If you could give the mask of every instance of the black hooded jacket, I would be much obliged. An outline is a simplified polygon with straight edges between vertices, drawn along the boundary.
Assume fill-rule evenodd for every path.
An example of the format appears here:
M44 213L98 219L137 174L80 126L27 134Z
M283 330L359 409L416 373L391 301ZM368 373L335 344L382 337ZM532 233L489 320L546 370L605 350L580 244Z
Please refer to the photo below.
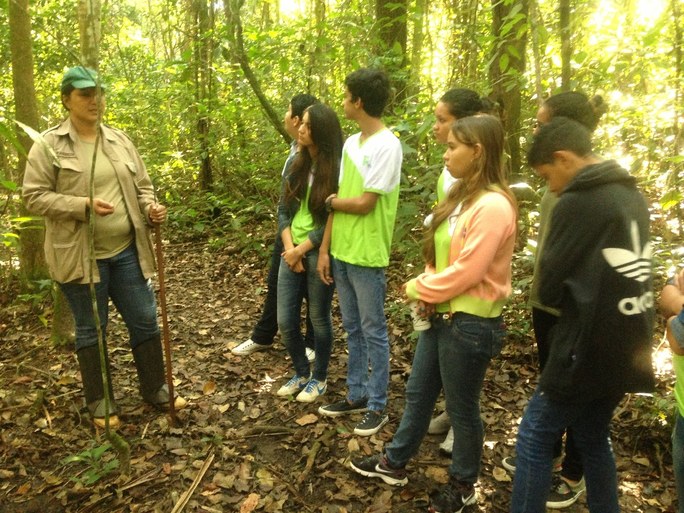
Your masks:
M553 212L550 230L540 265L540 296L543 303L561 309L561 316L550 334L551 344L550 354L540 379L540 386L552 399L573 402L582 402L625 393L650 391L655 387L651 358L652 332L655 318L649 236L649 214L645 200L637 189L635 179L614 161L605 161L582 169L565 188Z

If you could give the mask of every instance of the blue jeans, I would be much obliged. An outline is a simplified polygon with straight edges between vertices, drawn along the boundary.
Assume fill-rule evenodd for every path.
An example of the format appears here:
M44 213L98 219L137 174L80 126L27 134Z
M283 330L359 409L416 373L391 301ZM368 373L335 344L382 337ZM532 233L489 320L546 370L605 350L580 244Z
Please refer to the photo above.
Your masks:
M368 398L368 409L375 411L383 411L387 402L387 391L389 380L389 342L384 307L386 284L384 268L373 268L354 265L332 258L333 274L337 288L343 326L347 334L347 341L349 354L347 376L347 399L353 402ZM369 376L369 362L372 369Z
M254 327L250 338L256 343L262 345L269 346L273 344L274 338L278 330L277 313L277 296L278 278L281 258L284 248L281 236L277 235L275 239L273 248L271 254L271 258L269 270L267 277L267 292L263 303L261 316ZM313 331L307 308L306 327L306 333L305 338L307 347L314 348ZM306 291L301 291L302 295L306 298Z
M159 334L155 297L150 280L145 279L141 270L135 244L131 244L128 248L113 257L96 260L101 281L95 284L98 314L104 341L108 322L109 297L124 320L130 336L130 344L132 348ZM97 344L97 331L94 319L89 284L59 283L60 286L68 301L73 314L76 328L76 350Z
M307 253L303 260L305 271L301 273L292 272L282 257L279 268L277 298L277 311L278 325L283 342L291 357L297 375L307 377L310 373L310 365L306 355L306 344L301 331L301 312L303 296L301 290L306 289L308 300L308 315L312 323L316 355L313 373L313 378L320 381L326 380L333 339L331 308L334 286L324 284L320 279L317 272L318 250L312 250Z
M474 484L478 478L482 453L484 432L480 412L480 395L486 371L492 358L500 353L505 333L505 329L501 317L485 318L464 313L455 313L451 319L433 317L431 328L420 334L414 355L411 373L406 386L404 411L398 430L384 452L392 466L403 467L416 454L429 426L433 409L440 391L444 389L447 410L454 433L454 443L449 474L459 481Z
M672 436L672 447L673 467L678 500L678 513L684 513L684 418L677 411L676 416L675 427Z
M564 440L562 434L556 441L553 454L554 458L558 457L563 455L561 472L561 476L573 481L579 481L583 476L583 470L581 457L574 441L574 435L571 428L567 428L565 435L565 449L564 456L563 453L563 446ZM543 370L549 356L551 341L550 333L552 328L557 324L558 316L537 308L532 308L532 315L533 327L538 350L540 372Z
M553 447L559 435L569 426L573 429L574 439L582 458L587 490L587 504L591 513L619 513L615 462L610 440L610 422L613 412L623 396L603 398L584 403L572 403L555 401L537 387L526 408L519 429L516 447L516 467L511 504L511 513L545 513L547 499L551 483Z

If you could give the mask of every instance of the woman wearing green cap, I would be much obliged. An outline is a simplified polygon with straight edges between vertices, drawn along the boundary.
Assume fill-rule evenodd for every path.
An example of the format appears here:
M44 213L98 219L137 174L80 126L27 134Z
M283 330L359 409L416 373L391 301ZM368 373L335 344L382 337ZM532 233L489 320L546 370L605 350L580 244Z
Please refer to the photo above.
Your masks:
M140 156L131 141L123 132L100 123L105 104L97 72L80 66L68 69L61 82L61 100L69 115L63 122L42 134L44 143L34 144L29 154L23 186L23 195L29 211L45 217L45 254L51 276L61 286L73 313L76 326L76 351L81 372L86 403L96 425L104 426L104 392L96 329L89 289L90 275L94 276L99 318L103 336L106 332L109 297L113 302L127 326L143 399L160 408L168 406L169 398L156 313L156 303L150 279L156 270L149 228L166 220L166 208L155 202L152 184ZM96 263L91 273L88 220L94 214L94 244ZM95 162L93 200L91 204L89 195L92 163ZM117 426L116 405L110 404L110 425ZM176 406L181 407L185 401L177 397Z

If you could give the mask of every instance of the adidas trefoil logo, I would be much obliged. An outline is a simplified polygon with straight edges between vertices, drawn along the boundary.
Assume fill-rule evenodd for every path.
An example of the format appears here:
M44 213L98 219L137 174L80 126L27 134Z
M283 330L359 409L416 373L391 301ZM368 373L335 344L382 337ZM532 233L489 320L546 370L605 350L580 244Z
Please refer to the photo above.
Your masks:
M603 255L607 262L619 273L640 283L647 281L651 275L651 261L652 249L649 241L641 248L637 222L633 220L631 224L631 236L633 247L632 251L621 248L606 248L602 250ZM618 304L618 309L625 315L635 315L644 312L653 307L653 291L647 291L642 296L623 298Z

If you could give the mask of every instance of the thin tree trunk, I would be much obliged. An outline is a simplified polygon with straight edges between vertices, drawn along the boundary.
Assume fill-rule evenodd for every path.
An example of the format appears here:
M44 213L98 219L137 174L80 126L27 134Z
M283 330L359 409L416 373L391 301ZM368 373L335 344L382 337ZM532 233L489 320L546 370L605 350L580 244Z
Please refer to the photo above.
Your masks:
M376 0L375 4L378 44L377 52L379 56L384 57L386 68L392 79L392 84L396 92L394 102L401 103L407 96L405 75L407 36L407 0Z
M225 0L225 10L227 22L229 26L228 32L234 58L239 64L247 80L265 112L267 117L273 126L281 135L286 143L290 144L291 138L284 128L281 121L281 117L275 110L266 97L255 74L252 69L245 51L242 30L242 25L240 15L240 10L244 0Z
M510 173L514 176L519 174L522 165L521 158L520 137L522 133L520 120L522 102L521 93L525 63L525 54L527 39L529 31L528 18L529 7L528 0L519 0L509 3L498 0L492 0L492 27L495 38L494 51L489 70L489 74L495 98L503 108L502 120L507 134L507 149L510 156ZM509 22L513 22L513 27L502 35L502 27Z
M564 91L569 91L571 87L571 69L572 47L571 14L570 16L570 0L560 0L559 15L560 21L561 57L561 89Z
M542 83L542 61L539 34L537 27L539 27L542 23L537 0L530 0L530 16L531 26L532 48L534 61L535 93L537 105L541 106L544 100L543 95L544 95Z
M425 37L424 29L427 16L429 0L416 0L415 7L413 31L411 49L410 78L407 92L410 97L417 94L421 79L423 56L423 49Z

